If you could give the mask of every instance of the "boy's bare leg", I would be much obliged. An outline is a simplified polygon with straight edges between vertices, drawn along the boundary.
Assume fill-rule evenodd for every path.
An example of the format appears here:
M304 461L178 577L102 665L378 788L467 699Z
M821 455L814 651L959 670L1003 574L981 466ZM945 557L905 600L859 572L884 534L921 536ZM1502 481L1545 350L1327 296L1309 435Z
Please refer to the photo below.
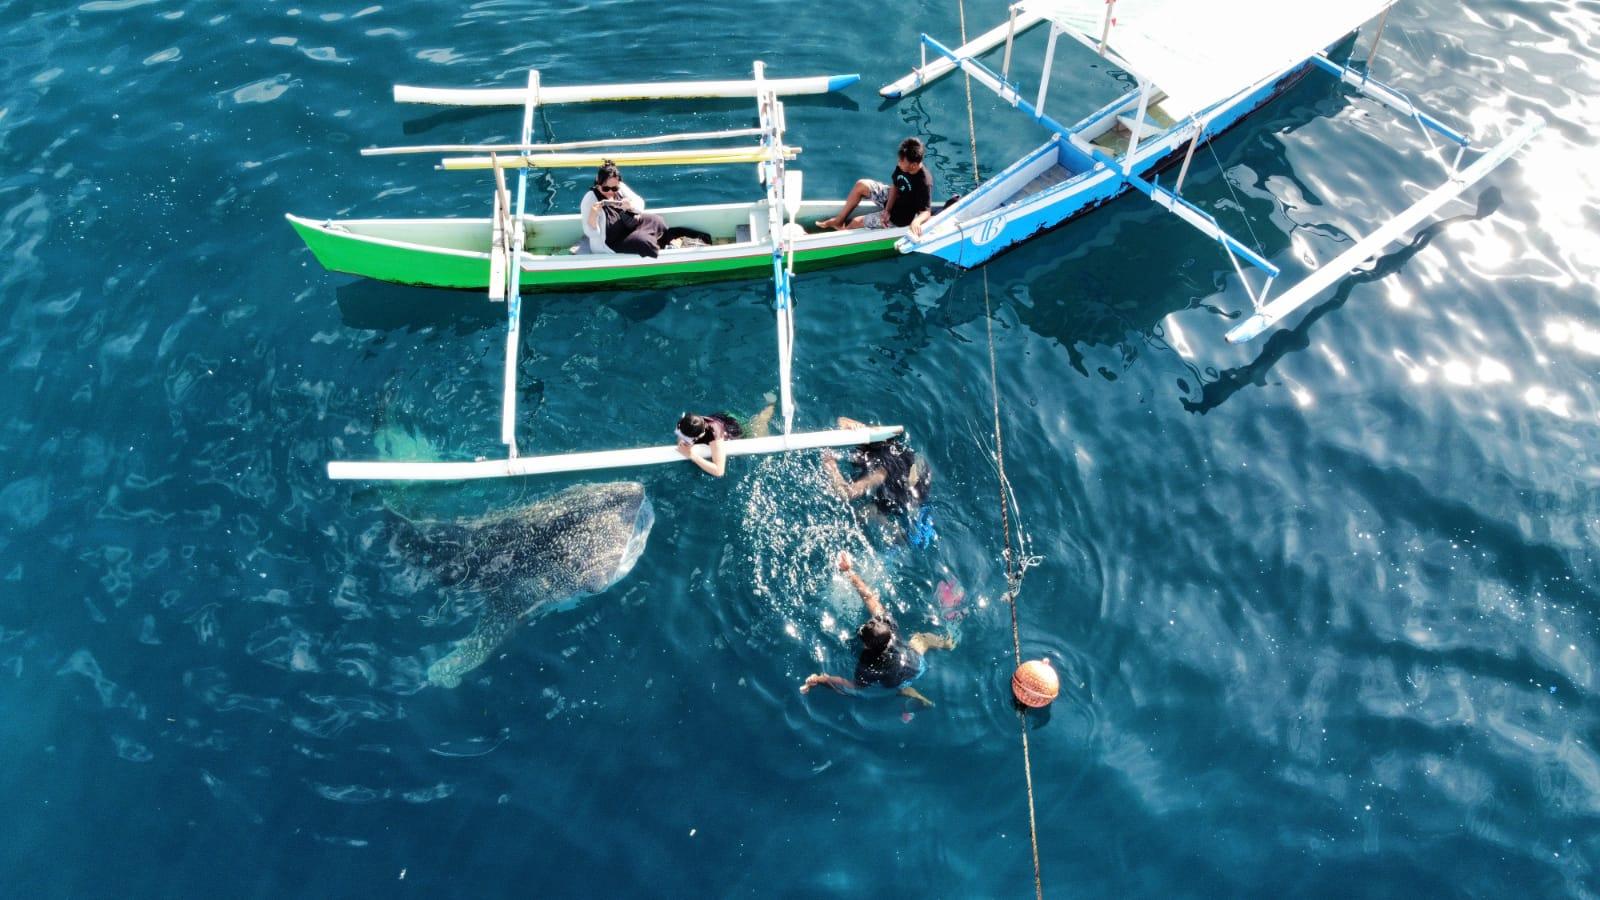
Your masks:
M857 181L847 199L844 207L838 214L827 219L821 220L817 223L819 227L834 229L845 227L844 223L848 221L850 216L862 200L869 194L871 187L866 178ZM852 223L849 227L860 227Z
M934 702L923 695L914 688L909 686L906 686L899 689L899 695L917 701L922 704L925 708L935 706Z

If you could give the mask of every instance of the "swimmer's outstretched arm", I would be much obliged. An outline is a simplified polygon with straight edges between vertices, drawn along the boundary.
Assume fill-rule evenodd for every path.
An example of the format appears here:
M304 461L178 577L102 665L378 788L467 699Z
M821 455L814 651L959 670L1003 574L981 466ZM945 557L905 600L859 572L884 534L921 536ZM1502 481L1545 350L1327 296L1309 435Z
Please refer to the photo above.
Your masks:
M851 681L840 676L825 674L814 674L807 677L800 688L801 693L808 693L812 687L819 685L825 685L840 693L851 694L855 693L855 684Z
M685 444L681 443L677 444L677 450L702 470L715 477L723 477L725 473L726 455L722 440L718 439L711 442L712 455L709 461L700 458L693 450L694 445Z
M836 456L831 452L827 452L824 457L824 468L829 478L830 484L834 491L849 499L854 499L881 485L884 481L887 473L881 469L876 469L866 476L854 482L847 482L840 471Z
M836 493L842 496L849 497L849 484L845 481L839 468L836 456L832 450L824 451L824 471L828 478L830 488Z
M884 616L885 611L877 592L867 584L853 569L853 561L847 551L841 551L838 558L838 568L845 575L862 599L871 617Z

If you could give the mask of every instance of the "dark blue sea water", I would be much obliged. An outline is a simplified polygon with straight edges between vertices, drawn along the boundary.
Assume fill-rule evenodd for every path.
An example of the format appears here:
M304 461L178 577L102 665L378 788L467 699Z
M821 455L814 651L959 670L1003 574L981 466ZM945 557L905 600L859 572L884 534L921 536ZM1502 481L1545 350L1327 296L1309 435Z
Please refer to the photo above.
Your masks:
M1600 570L1596 570L1600 200L1592 133L1600 124L1600 9L1592 2L1407 0L1391 15L1376 72L1488 137L1534 114L1551 122L1537 142L1407 247L1338 286L1282 333L1237 349L1221 336L1247 301L1216 245L1132 197L999 258L982 274L904 258L801 277L795 381L803 428L843 415L903 423L934 468L940 539L931 552L889 555L820 492L815 456L735 462L720 482L683 467L642 471L658 520L639 567L611 591L526 627L455 691L425 686L424 669L468 631L482 601L403 552L397 515L466 516L528 503L576 479L390 492L325 479L327 460L376 456L380 437L457 458L497 452L502 309L477 296L361 282L322 271L281 218L288 211L314 216L486 215L487 177L431 171L432 159L360 159L362 145L514 139L517 114L396 107L389 85L519 84L534 66L549 84L743 75L759 57L778 75L860 71L865 81L842 98L794 100L789 116L811 196L842 195L857 176L884 177L902 136L924 137L941 194L972 186L964 93L955 79L892 107L872 92L916 63L918 31L958 38L955 3L348 3L12 0L0 6L0 460L0 894L7 896L1030 896L1033 888L996 484L987 331L993 325L1007 466L1032 567L1018 605L1023 652L1054 659L1068 689L1031 733L1044 888L1048 896L1579 896L1600 895ZM524 453L659 443L683 408L757 408L775 384L770 293L756 282L654 291L535 297L526 304L520 377ZM1415 130L1315 75L1197 157L1188 193L1283 264L1330 257L1357 230L1440 178ZM859 605L827 568L836 549L852 548L908 625L940 623L936 584L960 585L956 651L934 657L920 688L937 706L796 691L810 671L849 672ZM538 131L555 140L751 125L742 103L550 108ZM629 174L654 203L746 199L758 189L743 169ZM979 161L993 173L1044 135L980 91ZM1067 118L1118 89L1111 72L1062 66L1050 110ZM535 211L575 209L584 172L540 178ZM972 0L972 31L1002 19L1001 3ZM1018 53L1031 84L1043 41L1034 34Z

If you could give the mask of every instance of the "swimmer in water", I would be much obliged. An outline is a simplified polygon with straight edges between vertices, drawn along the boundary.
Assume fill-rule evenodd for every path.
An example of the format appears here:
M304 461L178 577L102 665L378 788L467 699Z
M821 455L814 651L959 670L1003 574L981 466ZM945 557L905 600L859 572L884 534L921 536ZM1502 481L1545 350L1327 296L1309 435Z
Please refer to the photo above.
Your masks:
M685 413L680 417L675 430L678 451L703 471L715 477L722 477L726 471L726 455L724 442L745 437L764 437L767 433L776 405L770 404L753 418L745 419L731 413L723 412L704 415ZM703 444L710 445L711 457L708 461L694 453L694 446Z
M836 455L830 451L824 455L824 469L835 492L849 500L867 496L873 500L871 514L890 524L896 541L903 538L920 548L932 542L935 536L927 503L931 482L931 472L926 464L901 438L867 444L851 450L848 456L855 470L855 477L848 481L842 472ZM871 426L846 417L838 417L837 424L840 429L867 428Z
M882 603L877 592L864 581L854 569L853 562L848 552L840 552L837 563L839 571L845 574L865 605L870 617L857 631L862 646L853 680L830 674L814 674L807 677L799 690L805 694L818 685L825 685L841 693L852 694L862 689L875 686L897 691L900 695L917 701L926 707L934 704L910 685L925 672L925 652L935 649L953 650L956 642L945 636L929 633L915 633L907 640L901 640L897 624Z

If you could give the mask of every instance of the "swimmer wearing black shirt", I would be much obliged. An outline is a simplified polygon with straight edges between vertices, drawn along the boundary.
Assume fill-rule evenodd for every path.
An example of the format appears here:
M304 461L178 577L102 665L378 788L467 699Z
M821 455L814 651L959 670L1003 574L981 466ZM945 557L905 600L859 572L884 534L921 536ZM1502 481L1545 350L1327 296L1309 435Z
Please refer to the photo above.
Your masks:
M847 552L840 552L837 564L860 596L871 617L857 631L863 645L852 680L829 674L814 674L807 677L799 691L807 694L813 686L825 685L839 692L849 694L861 689L875 686L897 691L900 695L917 701L926 706L932 706L933 702L910 686L925 670L925 652L935 649L954 649L955 643L950 638L932 633L914 633L909 640L901 641L897 625L883 605L878 594L855 572L852 559Z

